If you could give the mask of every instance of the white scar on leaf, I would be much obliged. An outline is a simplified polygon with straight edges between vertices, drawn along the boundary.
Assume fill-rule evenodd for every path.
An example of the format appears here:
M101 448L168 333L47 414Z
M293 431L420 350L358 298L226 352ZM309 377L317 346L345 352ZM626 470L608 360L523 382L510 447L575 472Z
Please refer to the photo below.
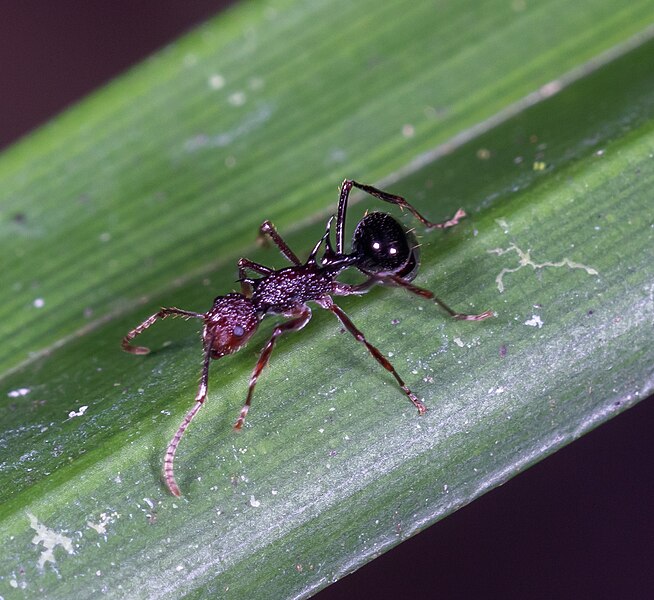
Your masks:
M57 546L61 546L64 550L70 554L74 553L72 539L51 529L39 522L37 517L27 511L27 515L30 521L30 526L36 533L31 542L36 545L42 544L44 548L41 552L37 564L40 569L44 568L46 562L56 563L54 555L54 550Z
M517 268L503 268L495 279L499 292L502 293L505 288L503 280L504 276L509 273L514 273L527 266L531 267L535 270L542 269L546 267L555 267L553 268L567 267L571 269L583 269L590 275L598 275L598 271L585 265L578 263L566 258L558 262L549 262L537 263L532 260L529 250L524 251L514 244L512 242L507 249L497 248L489 250L486 252L500 256L510 252L516 252L519 260Z

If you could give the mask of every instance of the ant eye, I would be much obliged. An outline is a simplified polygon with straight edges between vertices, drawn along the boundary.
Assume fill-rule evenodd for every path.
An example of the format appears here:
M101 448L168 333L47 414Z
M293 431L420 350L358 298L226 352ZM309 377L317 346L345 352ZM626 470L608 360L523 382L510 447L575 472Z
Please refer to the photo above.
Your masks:
M244 335L245 331L243 327L239 325L236 325L233 329L232 334L237 337L241 337Z

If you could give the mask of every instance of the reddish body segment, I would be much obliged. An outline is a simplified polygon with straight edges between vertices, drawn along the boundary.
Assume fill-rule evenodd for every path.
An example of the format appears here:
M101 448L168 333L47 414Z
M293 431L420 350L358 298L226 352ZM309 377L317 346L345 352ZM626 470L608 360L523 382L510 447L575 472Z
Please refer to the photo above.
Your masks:
M211 309L205 313L197 313L174 308L163 308L130 331L122 340L123 350L135 354L148 354L149 348L131 345L131 341L156 321L170 316L203 319L203 334L204 360L200 382L193 407L186 415L167 448L164 460L164 480L172 495L180 496L181 492L175 480L173 467L175 455L182 436L206 399L210 361L240 350L255 333L261 320L268 314L278 314L290 318L276 326L261 352L250 379L246 401L233 428L241 429L248 412L258 378L270 359L277 338L282 334L301 330L311 319L311 311L306 302L312 301L335 315L346 330L362 343L379 364L391 373L404 393L422 415L426 410L424 403L411 391L386 357L366 339L340 307L335 304L332 297L365 293L376 284L401 287L412 293L434 301L454 318L461 320L482 320L494 315L490 310L476 316L455 312L428 290L412 285L419 263L418 247L412 235L388 214L376 212L366 215L356 227L350 254L344 251L344 233L347 204L352 187L356 187L379 199L408 210L427 228L448 228L456 225L466 214L460 209L451 220L435 224L427 220L403 198L351 180L345 180L341 188L336 219L336 249L331 245L331 226L333 217L328 221L325 233L312 250L306 262L302 263L277 232L269 220L260 226L260 236L269 237L292 266L275 270L242 257L238 264L241 293L234 292L216 298ZM338 275L347 268L355 268L366 276L366 280L355 286L337 281ZM318 253L324 245L322 257L318 260ZM248 277L249 272L260 277Z

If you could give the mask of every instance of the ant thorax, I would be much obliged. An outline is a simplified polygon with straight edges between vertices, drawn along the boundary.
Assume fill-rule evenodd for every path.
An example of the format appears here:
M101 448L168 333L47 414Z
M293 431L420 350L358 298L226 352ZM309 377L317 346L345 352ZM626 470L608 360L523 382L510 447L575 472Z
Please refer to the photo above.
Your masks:
M334 276L330 270L326 270L314 264L309 264L277 270L262 278L254 280L251 284L253 288L252 302L260 313L285 313L308 301L316 300L334 292Z

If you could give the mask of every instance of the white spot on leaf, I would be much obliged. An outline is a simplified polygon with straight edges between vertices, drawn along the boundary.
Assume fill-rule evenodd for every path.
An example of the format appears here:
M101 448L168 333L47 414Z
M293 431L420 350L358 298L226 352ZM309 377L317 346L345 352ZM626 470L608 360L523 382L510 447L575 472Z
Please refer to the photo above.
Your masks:
M30 393L31 389L29 388L18 388L7 393L10 398L15 398L24 396Z
M37 565L42 570L46 562L56 563L54 555L54 550L57 546L61 546L69 554L73 554L74 551L72 543L72 539L60 533L54 531L38 521L37 517L27 511L27 515L30 521L30 526L36 533L31 542L36 545L42 544L44 548L41 552Z
M532 315L531 319L529 319L523 323L526 325L534 327L542 328L543 324L544 324L539 315Z
M72 418L81 416L87 411L88 407L89 406L85 405L80 407L78 411L71 411L68 413L68 417L72 419Z
M415 129L413 125L409 124L405 124L402 128L402 133L403 137L408 138L412 138L415 134Z
M210 88L214 90L218 90L223 88L225 84L225 80L223 76L219 74L214 74L209 77L208 83Z
M230 105L237 107L242 106L246 101L246 94L242 91L237 91L229 95L227 100Z

